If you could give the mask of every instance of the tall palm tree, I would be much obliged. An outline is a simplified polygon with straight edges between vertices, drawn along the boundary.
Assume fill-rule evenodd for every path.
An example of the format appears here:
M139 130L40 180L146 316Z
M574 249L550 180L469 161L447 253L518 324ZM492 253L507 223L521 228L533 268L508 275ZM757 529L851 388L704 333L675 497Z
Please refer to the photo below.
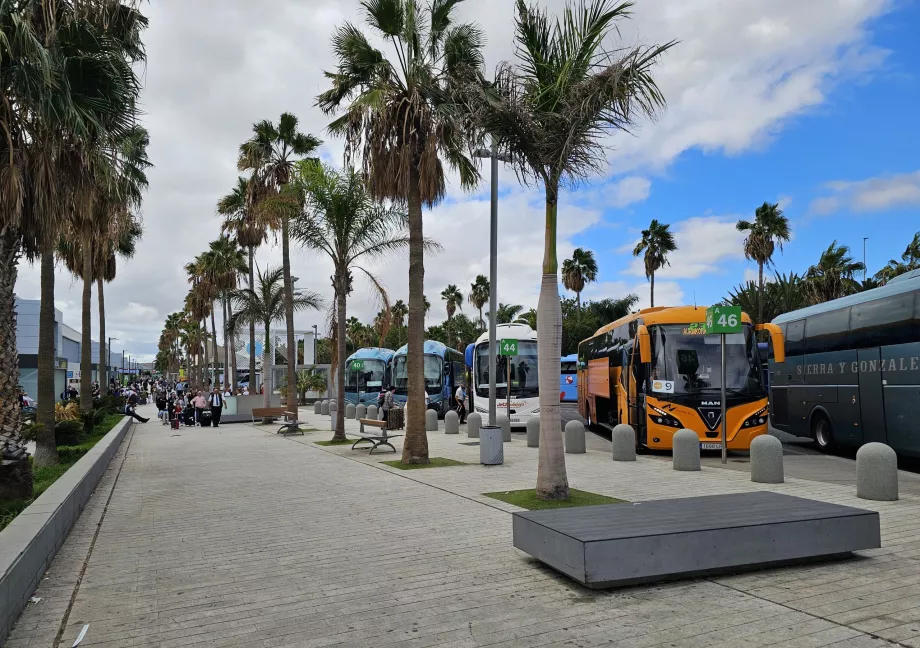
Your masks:
M754 221L740 220L736 223L737 230L748 234L744 242L744 252L747 259L756 261L758 265L758 292L757 323L763 323L764 279L763 274L764 266L772 264L772 257L777 245L782 252L782 244L790 240L790 230L788 220L784 215L778 204L764 203L756 209Z
M893 259L874 276L874 279L883 285L895 277L900 275L920 268L920 232L916 232L899 260Z
M524 309L523 305L513 304L509 304L499 303L496 312L496 323L501 324L505 324L512 323ZM487 319L491 319L491 313L487 313Z
M655 273L666 265L670 265L668 254L678 249L673 235L670 231L669 224L659 223L658 219L652 219L648 229L642 230L642 238L633 251L634 256L638 257L642 254L646 277L650 283L650 306L654 307L654 293Z
M455 284L449 284L441 293L441 298L445 301L447 316L447 334L449 345L452 344L451 320L457 309L462 310L463 296Z
M402 300L397 300L391 307L390 311L391 315L391 323L400 328L405 325L405 318L408 313L408 308Z
M294 165L297 160L314 153L322 143L318 138L298 131L298 120L292 113L282 113L277 126L270 121L264 120L254 125L252 137L241 145L238 166L239 170L252 172L248 186L252 199L250 203L257 209L265 198L279 194L290 181ZM281 210L282 264L284 291L287 361L287 403L296 403L296 349L294 335L294 294L290 263L289 211Z
M268 408L273 387L271 383L272 368L271 363L271 327L273 323L284 321L286 312L283 282L284 269L279 268L268 268L264 274L258 268L255 288L235 289L230 295L235 309L230 321L231 330L237 330L240 325L255 321L264 326L263 367L263 379L267 384L264 389L263 405ZM293 296L293 311L300 311L308 308L317 309L321 307L322 299L316 294L308 291L296 290ZM288 403L296 403L296 394L293 400ZM296 382L294 388L296 392Z
M407 215L403 209L376 201L367 190L362 178L352 168L339 172L328 166L310 162L300 164L293 186L303 193L304 209L291 219L292 236L307 249L327 256L333 264L334 272L332 279L338 330L336 338L338 403L345 403L345 374L347 305L346 300L352 289L354 273L359 272L367 278L382 301L388 319L390 308L387 293L376 277L364 264L404 250L410 242L406 233ZM344 417L339 416L336 421L333 440L345 439Z
M571 258L564 261L562 267L562 282L566 289L576 292L578 308L581 309L581 300L580 296L586 284L596 281L598 269L593 252L579 247L575 249Z
M458 171L462 186L472 188L479 177L467 153L467 130L450 98L450 91L461 79L476 78L482 65L480 30L472 24L455 24L453 13L460 0L435 0L423 10L419 2L400 0L362 0L365 17L374 37L390 44L396 56L387 58L358 27L348 22L336 31L331 41L337 61L336 71L326 73L333 86L318 96L318 105L327 115L345 107L345 113L329 125L329 131L346 139L346 159L360 155L371 194L378 199L389 199L408 205L409 245L408 403L402 463L429 463L424 414L425 393L423 347L425 333L423 205L431 207L442 199L446 190L442 160Z
M838 245L835 239L822 253L817 264L810 266L805 276L805 283L813 303L821 303L859 292L860 284L855 278L856 274L864 270L864 264L852 258L850 248L845 245Z
M218 202L217 210L225 219L222 225L222 232L233 236L238 244L248 250L248 286L253 287L255 282L254 257L255 249L265 241L268 228L277 229L278 225L272 215L263 210L250 209L250 198L247 178L239 177L237 183L233 190ZM256 345L255 322L249 322L249 372L251 384L255 385L256 361L255 351Z
M247 272L246 256L235 240L222 236L209 244L209 250L205 258L207 271L220 299L223 312L223 345L224 385L232 390L235 386L236 374L236 346L229 332L228 321L233 312L228 295L239 286L239 278Z
M490 300L490 283L488 278L480 274L472 284L468 297L470 302L479 312L479 321L480 327L484 329L485 325L482 314L482 310L485 305Z
M466 103L478 123L495 139L498 149L507 153L520 178L540 184L544 188L546 217L542 283L538 305L538 337L540 412L540 446L536 496L547 500L566 499L568 494L559 405L559 370L562 318L558 287L557 230L559 188L603 169L607 163L608 132L629 131L640 117L652 117L665 102L651 75L651 68L670 45L650 47L625 47L607 42L616 31L615 22L629 15L630 2L615 3L611 0L585 0L573 6L567 3L562 19L552 19L541 7L516 0L515 29L518 65L500 65L494 84L472 84Z

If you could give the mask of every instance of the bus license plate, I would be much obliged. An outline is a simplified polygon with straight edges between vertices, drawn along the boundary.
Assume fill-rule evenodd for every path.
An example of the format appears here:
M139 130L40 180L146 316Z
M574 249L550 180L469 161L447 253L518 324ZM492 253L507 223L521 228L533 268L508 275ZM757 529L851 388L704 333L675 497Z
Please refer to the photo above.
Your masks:
M721 443L701 443L700 446L701 450L721 450Z

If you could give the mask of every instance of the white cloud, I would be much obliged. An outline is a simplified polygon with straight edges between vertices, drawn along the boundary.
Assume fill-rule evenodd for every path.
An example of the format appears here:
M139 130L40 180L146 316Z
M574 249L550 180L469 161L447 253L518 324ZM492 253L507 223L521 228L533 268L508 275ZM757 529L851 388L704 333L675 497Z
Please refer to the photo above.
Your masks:
M746 283L752 281L757 283L759 275L757 268L746 267L744 271L743 278L743 282ZM764 278L767 280L767 277Z
M109 330L123 333L128 351L153 353L164 314L180 309L187 287L182 266L218 235L220 225L213 206L235 183L235 153L255 122L290 110L301 118L301 129L328 139L321 154L330 161L341 161L342 143L324 133L330 119L314 107L315 95L329 85L322 73L333 66L329 34L346 20L361 21L358 0L274 0L270 3L245 0L195 1L144 4L151 25L144 37L149 58L144 72L143 119L151 134L150 188L144 204L145 234L135 258L121 263L116 280L106 288ZM883 54L868 44L868 23L891 5L890 0L766 0L659 0L637 4L634 20L620 25L625 43L680 41L654 72L669 106L657 123L637 127L635 136L615 135L610 173L619 177L611 198L603 196L604 186L580 188L560 220L560 259L571 251L571 236L601 223L602 208L642 201L648 194L647 173L666 168L679 154L690 149L736 154L765 144L793 117L821 103L831 86L880 64ZM426 291L433 304L433 317L440 318L436 296L446 283L468 284L474 273L486 271L488 206L480 195L464 195L455 182L447 189L451 202L425 214L426 232L440 239L448 249L427 264ZM503 169L500 182L512 194L502 203L501 300L535 304L542 256L542 205L539 190L519 190L513 175ZM513 60L513 2L470 0L459 5L460 17L478 21L487 35L486 60L489 73L501 60ZM718 226L714 243L689 235L662 278L695 277L731 253L732 241ZM328 263L295 250L295 273L302 286L330 295ZM60 271L55 295L69 325L79 325L80 286ZM398 298L406 295L406 262L398 259L377 270ZM38 298L38 269L22 264L16 293L24 297ZM366 289L358 287L352 307L356 315L367 318L376 310ZM299 329L322 322L322 314L308 313L295 317ZM259 252L260 263L280 261L280 250L269 246ZM557 12L564 4L560 0L543 2ZM139 306L124 313L119 305L133 303Z
M819 197L811 202L809 212L816 215L825 215L844 209L849 209L855 212L868 212L881 211L898 207L920 205L920 170L913 172L879 176L859 181L837 181L826 183L826 187L834 195Z
M743 233L737 231L735 224L739 218L734 216L701 216L674 223L671 227L678 249L667 257L671 264L656 272L656 279L693 279L718 272L720 261L743 258ZM639 257L632 260L626 273L637 276L645 276L643 260ZM639 239L623 247L631 251Z

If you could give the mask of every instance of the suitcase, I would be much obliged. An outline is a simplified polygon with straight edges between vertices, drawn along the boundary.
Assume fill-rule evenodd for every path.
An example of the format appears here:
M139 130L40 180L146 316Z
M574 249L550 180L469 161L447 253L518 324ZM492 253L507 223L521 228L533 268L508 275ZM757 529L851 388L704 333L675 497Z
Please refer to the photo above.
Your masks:
M393 408L388 410L387 423L387 430L393 430L402 429L404 426L404 410L400 408Z
M190 426L195 426L194 409L192 408L188 408L182 411L182 420L185 425Z
M171 428L174 430L178 430L180 427L180 422L178 418L173 418L171 421Z
M199 424L203 427L211 427L212 420L212 416L209 410L204 410L199 416Z

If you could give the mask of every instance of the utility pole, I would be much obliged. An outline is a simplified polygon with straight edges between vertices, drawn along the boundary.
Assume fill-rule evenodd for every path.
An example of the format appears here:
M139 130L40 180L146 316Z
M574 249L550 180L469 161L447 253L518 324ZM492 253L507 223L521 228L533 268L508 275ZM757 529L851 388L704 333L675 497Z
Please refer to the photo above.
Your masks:
M864 282L867 281L867 275L866 252L866 243L869 237L863 237L863 253L864 275Z

